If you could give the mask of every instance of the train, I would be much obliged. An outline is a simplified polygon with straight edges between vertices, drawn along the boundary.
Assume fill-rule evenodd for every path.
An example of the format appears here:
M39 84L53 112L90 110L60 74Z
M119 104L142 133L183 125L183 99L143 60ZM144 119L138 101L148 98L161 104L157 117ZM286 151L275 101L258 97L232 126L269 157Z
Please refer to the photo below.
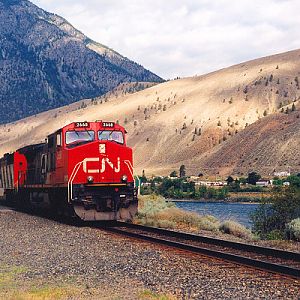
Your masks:
M126 129L115 122L97 121L94 122L73 122L48 135L43 143L28 145L13 152L5 154L0 160L0 188L2 192L2 198L8 203L24 209L38 208L60 216L73 217L85 221L116 221L120 220L131 221L137 212L138 200L133 171L133 150L126 145Z

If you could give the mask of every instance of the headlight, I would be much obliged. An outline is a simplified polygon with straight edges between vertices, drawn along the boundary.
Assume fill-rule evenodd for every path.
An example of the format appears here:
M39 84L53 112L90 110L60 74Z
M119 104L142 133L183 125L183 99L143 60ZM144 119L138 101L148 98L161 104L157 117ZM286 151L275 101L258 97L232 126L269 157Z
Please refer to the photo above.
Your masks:
M93 176L88 176L87 179L88 184L89 183L93 183L94 181L94 180Z
M122 175L121 180L123 182L127 182L128 177L126 176L128 175Z

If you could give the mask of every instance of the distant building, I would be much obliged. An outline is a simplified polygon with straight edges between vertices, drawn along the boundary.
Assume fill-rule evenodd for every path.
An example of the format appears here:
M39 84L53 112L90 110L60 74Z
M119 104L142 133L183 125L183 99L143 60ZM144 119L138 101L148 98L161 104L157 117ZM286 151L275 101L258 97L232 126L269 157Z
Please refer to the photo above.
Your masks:
M226 186L227 184L227 182L219 181L199 181L194 183L196 184L194 185L209 186Z
M282 171L280 172L274 172L274 176L281 177L286 177L291 175L290 171Z
M271 185L271 181L267 179L263 179L263 178L259 180L256 182L257 187L258 186L267 186Z

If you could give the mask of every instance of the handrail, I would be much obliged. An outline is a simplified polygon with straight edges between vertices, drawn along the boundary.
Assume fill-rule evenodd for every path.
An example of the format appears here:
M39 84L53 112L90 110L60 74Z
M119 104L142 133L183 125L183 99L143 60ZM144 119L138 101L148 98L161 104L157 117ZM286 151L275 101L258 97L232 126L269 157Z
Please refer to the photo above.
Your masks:
M73 192L72 185L73 187L73 182L78 172L81 165L82 165L83 161L79 162L74 166L74 167L70 177L68 181L68 203L71 203L73 196Z

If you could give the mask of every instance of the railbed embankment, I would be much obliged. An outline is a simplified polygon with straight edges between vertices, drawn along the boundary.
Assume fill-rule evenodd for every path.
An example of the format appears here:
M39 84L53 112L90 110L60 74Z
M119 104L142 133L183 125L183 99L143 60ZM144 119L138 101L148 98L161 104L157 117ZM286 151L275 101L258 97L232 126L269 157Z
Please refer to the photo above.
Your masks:
M158 299L154 293L165 295L166 299L181 299L185 298L194 299L214 299L218 298L227 299L251 299L256 297L294 299L300 297L300 282L295 280L280 277L238 266L217 261L204 257L190 255L155 245L114 235L98 229L82 226L71 226L51 220L14 211L0 211L0 246L1 250L0 263L1 269L0 298L13 298L17 295L33 295L32 299L40 299L44 295L53 295L58 299L74 298L79 299Z

